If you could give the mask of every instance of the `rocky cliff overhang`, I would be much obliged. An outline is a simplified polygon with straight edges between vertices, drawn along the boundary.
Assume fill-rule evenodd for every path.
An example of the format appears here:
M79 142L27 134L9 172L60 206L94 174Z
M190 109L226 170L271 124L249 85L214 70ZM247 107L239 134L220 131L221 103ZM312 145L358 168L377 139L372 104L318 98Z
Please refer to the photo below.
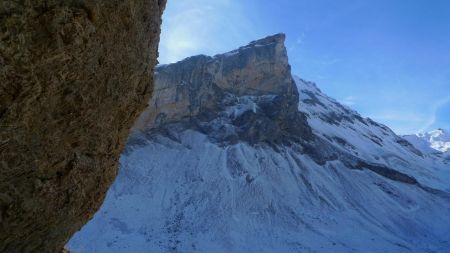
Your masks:
M34 1L2 0L0 4L0 252L59 252L71 235L90 219L101 204L108 188L116 176L119 156L127 138L129 130L138 114L144 109L153 88L153 74L157 56L161 18L166 0L134 0L130 1L108 0L46 0Z

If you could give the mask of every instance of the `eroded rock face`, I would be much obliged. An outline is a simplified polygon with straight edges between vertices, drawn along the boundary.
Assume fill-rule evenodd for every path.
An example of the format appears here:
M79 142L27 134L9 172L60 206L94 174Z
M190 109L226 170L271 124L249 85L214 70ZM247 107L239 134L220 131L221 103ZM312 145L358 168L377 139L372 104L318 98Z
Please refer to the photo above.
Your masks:
M59 0L20 1L16 0L3 0L0 4L0 225L0 252L53 252L60 251L69 237L91 218L102 202L106 191L116 175L119 155L135 118L145 106L152 91L152 75L157 56L161 18L166 0L123 1L119 0Z
M285 34L277 34L252 42L248 45L227 53L211 57L202 55L191 57L177 63L158 67L155 76L155 90L154 94L149 102L149 106L139 118L134 128L140 130L158 127L176 122L190 121L191 127L196 127L221 141L235 141L239 139L248 141L252 143L280 140L282 135L291 134L305 139L310 133L310 129L306 125L306 120L302 114L298 112L298 93L290 71L286 49L284 45ZM229 129L213 129L218 125L226 125ZM302 125L306 127L292 127Z

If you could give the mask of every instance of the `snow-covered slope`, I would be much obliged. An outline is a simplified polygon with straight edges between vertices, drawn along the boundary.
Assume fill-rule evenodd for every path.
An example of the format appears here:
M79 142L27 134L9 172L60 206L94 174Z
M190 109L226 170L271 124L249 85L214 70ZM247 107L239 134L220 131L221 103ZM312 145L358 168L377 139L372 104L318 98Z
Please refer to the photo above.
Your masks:
M209 105L215 112L207 111L185 121L167 123L132 136L121 159L121 168L116 181L108 193L102 208L88 224L69 241L68 246L74 253L159 252L251 253L256 252L450 252L450 171L447 164L426 155L385 126L363 117L324 94L312 83L294 77L300 96L295 91L287 97L279 94L243 96L233 94L209 96L222 99L219 104ZM298 109L284 106L291 97L298 97L299 103ZM285 80L284 85L289 84L289 77L278 79ZM261 49L261 43L255 43L255 48ZM227 57L240 56L238 52Z
M382 164L396 170L413 176L420 181L428 183L442 189L450 189L450 179L449 175L450 167L435 157L427 155L426 149L411 144L409 140L396 135L392 130L387 127L368 118L364 118L356 112L346 106L339 103L334 99L329 97L321 92L314 83L305 81L298 77L294 77L299 90L300 98L299 110L303 112L307 115L309 125L317 135L329 140L334 147L341 149L367 161L378 164Z
M427 139L430 143L432 148L433 148L444 153L450 150L450 133L447 131L443 129L436 129L438 130L431 131L427 133L423 134L419 134L420 137Z
M450 157L450 133L443 129L438 129L425 133L421 133L413 135L406 135L402 137L407 140L424 153L427 154L432 155L446 159L444 158Z
M415 185L389 180L373 172L349 169L338 160L321 165L291 147L254 147L244 143L221 147L208 140L206 135L187 129L180 134L165 136L155 133L139 137L128 149L121 159L122 166L117 181L109 192L103 207L90 223L70 241L69 246L73 252L297 252L447 252L450 248L450 198L436 195ZM312 83L297 80L300 90L301 110L308 114L308 120L316 133L330 140L336 148L345 150L368 160L387 165L420 178L438 188L449 188L448 172L440 170L437 164L422 158L419 153L386 127L366 119L322 94Z
M310 158L286 147L276 151L270 148L255 148L243 143L225 147L220 147L208 141L207 137L197 132L186 131L178 136L165 137L159 136L142 139L142 145L121 158L122 167L117 181L109 192L104 205L91 222L69 242L69 248L75 252L225 252L423 252L447 252L450 248L450 220L450 199L437 196L416 186L386 179L369 171L351 170L338 161L330 162L323 166L317 164Z

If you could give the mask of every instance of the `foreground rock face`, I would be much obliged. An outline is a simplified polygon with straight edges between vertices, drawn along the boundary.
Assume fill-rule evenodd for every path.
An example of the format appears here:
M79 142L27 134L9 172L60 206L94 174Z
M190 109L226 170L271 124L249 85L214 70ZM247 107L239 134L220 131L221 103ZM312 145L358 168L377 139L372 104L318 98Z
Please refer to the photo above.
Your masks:
M166 0L124 1L115 0L87 1L70 0L64 1L31 1L3 0L0 5L0 162L0 252L52 252L59 251L72 234L91 218L102 202L106 191L116 176L119 155L127 138L129 129L152 92L152 75L157 56L161 18Z
M236 50L211 57L202 55L191 57L174 64L161 66L157 68L154 94L149 102L149 106L139 118L134 128L140 130L161 127L171 123L180 122L185 122L203 132L207 132L220 141L235 142L240 139L254 143L280 141L283 137L295 135L304 139L311 135L310 130L306 123L306 118L297 110L298 104L298 93L290 71L286 49L284 45L285 34L277 34L253 42ZM224 125L226 119L226 129L215 129L215 126Z

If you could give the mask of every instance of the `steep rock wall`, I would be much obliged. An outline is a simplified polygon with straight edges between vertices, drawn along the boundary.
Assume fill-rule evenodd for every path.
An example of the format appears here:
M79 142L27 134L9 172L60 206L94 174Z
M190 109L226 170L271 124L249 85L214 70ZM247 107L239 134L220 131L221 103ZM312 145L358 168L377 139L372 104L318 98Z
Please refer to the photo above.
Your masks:
M290 67L284 42L285 34L277 34L250 43L233 51L211 57L202 55L191 57L177 63L158 67L155 84L155 92L149 102L149 106L139 118L134 129L146 129L166 123L175 122L185 118L195 117L206 110L217 111L218 107L224 106L224 99L228 93L238 97L247 96L261 96L270 95L283 97L284 104L292 107L295 112L298 104L298 94L290 72Z
M102 202L106 191L116 176L119 155L125 143L129 129L137 116L144 108L153 88L153 69L156 63L161 17L166 0L123 1L117 0L40 0L34 1L2 0L0 4L0 214L0 252L55 252L60 250L72 234L91 218Z

